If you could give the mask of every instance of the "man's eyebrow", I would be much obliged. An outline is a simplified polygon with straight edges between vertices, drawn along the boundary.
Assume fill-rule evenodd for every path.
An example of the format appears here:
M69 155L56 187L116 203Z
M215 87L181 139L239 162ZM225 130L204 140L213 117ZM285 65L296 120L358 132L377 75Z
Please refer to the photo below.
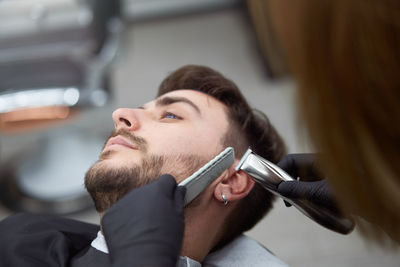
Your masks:
M198 106L190 100L184 97L163 97L156 100L156 106L165 106L170 105L176 103L185 103L189 105L197 111L197 113L201 114L201 112Z

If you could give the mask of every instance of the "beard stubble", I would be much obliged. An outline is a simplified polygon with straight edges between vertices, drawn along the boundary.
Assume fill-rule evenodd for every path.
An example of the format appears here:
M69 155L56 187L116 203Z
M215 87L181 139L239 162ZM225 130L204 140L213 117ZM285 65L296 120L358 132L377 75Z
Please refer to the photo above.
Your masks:
M102 213L133 189L146 185L157 179L163 174L170 174L176 178L178 182L183 180L191 175L207 162L208 160L202 157L195 155L184 155L175 155L161 156L151 155L144 158L141 164L134 164L130 166L115 168L108 166L101 160L92 166L85 175L85 186L92 198L97 212Z

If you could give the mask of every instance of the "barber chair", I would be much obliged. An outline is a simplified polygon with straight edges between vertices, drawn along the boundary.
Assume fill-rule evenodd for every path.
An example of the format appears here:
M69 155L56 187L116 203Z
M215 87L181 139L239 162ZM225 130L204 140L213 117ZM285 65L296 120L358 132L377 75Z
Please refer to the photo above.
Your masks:
M122 30L122 25L119 15L119 2L115 0L8 0L0 2L0 201L11 210L41 213L68 214L91 207L91 201L83 186L83 177L88 168L96 161L106 137L112 128L112 122L109 118L109 124L104 123L104 116L110 117L111 75L110 66L116 54Z

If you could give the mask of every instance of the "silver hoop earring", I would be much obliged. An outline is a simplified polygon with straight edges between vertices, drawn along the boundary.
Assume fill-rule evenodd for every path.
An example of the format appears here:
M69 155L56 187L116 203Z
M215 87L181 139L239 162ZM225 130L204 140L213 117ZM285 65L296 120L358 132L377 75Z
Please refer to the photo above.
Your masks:
M222 197L225 207L228 203L227 197L223 194L222 193Z

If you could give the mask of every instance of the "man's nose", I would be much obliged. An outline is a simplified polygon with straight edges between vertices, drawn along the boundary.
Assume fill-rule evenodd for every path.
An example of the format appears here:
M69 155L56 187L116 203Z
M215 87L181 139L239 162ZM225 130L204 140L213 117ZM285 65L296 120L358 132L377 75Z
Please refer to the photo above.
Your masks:
M133 130L137 130L139 127L139 122L137 118L136 110L135 109L127 108L119 108L113 112L112 117L114 121L115 127L115 129L121 129L123 128L131 131Z

